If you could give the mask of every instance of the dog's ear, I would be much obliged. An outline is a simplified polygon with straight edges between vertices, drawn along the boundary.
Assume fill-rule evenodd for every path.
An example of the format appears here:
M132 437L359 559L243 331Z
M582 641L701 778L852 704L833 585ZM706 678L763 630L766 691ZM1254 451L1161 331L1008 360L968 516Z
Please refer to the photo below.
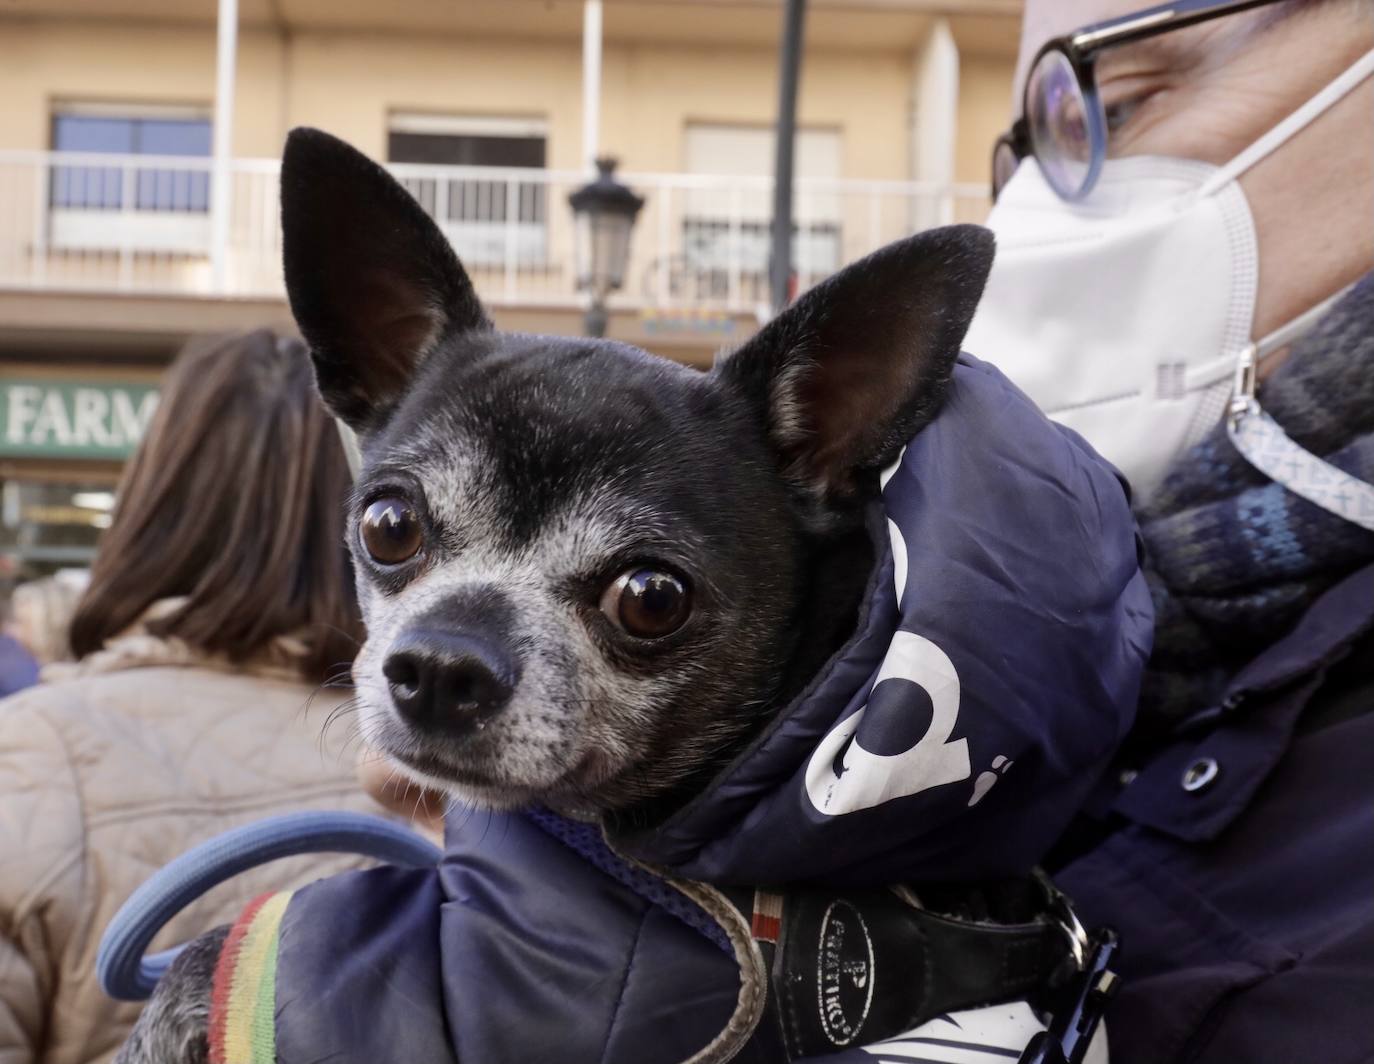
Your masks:
M318 130L298 127L289 134L283 157L281 179L284 272L291 309L312 353L320 392L330 410L358 431L376 427L404 391L418 365L441 339L465 331L491 328L471 283L445 237L413 197L379 165L339 139Z
M837 502L852 496L865 474L891 463L907 440L938 412L965 334L986 281L994 255L993 235L981 226L961 225L932 230L887 246L835 274L807 292L735 352L718 362L715 373L744 393L763 420L787 478L823 500Z

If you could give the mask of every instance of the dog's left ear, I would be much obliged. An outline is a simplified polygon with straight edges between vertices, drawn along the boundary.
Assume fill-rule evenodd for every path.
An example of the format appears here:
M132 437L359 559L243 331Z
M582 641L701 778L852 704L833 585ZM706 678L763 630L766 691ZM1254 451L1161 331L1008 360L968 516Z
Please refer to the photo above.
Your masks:
M744 393L764 421L787 479L829 502L852 496L865 474L891 463L908 440L938 412L963 340L995 257L992 233L980 226L962 225L931 230L885 247L846 268L809 290L736 352L718 362L715 373Z
M408 387L417 367L441 339L461 332L491 328L472 285L447 239L410 193L383 168L346 143L317 129L299 128L291 131L283 154L281 184L284 272L291 309L311 350L320 392L330 410L359 432L377 428Z

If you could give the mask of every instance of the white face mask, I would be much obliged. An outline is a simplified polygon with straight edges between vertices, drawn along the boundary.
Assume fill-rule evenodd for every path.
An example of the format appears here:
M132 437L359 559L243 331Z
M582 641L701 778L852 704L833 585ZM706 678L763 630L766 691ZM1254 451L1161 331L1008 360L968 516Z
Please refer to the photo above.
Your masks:
M964 347L998 366L1054 419L1076 430L1128 477L1139 500L1155 489L1173 459L1217 424L1227 405L1238 360L1250 349L1258 275L1258 249L1253 219L1237 178L1374 73L1373 51L1224 166L1149 155L1106 160L1096 186L1084 200L1068 204L1052 191L1033 158L1024 159L1002 191L987 223L998 237L997 259Z

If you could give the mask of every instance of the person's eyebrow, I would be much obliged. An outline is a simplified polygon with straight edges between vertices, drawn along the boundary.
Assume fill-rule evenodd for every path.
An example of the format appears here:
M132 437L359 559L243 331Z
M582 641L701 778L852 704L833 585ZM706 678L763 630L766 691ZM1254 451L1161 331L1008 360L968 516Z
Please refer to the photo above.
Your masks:
M1193 68L1207 56L1210 35L1199 31L1203 27L1196 27L1173 33L1163 34L1105 50L1097 56L1098 81L1124 77L1186 71Z
M1184 73L1199 66L1218 47L1214 34L1209 32L1206 24L1135 41L1098 52L1095 59L1099 84L1117 79L1155 76L1166 73ZM1018 82L1014 98L1014 116L1019 118L1024 97L1025 75ZM1071 38L1076 30L1062 35Z
M1108 88L1117 82L1127 82L1133 79L1155 79L1167 74L1182 75L1194 70L1216 50L1216 44L1211 35L1201 31L1203 27L1193 28L1136 41L1099 52L1096 57L1096 79L1099 87ZM1024 97L1024 81L1014 97L1014 118L1022 118L1022 104Z

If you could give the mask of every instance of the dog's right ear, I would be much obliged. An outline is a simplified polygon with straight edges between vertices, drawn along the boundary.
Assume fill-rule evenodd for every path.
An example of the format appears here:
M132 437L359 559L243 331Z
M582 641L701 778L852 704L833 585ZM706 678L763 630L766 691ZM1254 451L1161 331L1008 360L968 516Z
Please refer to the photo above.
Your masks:
M731 355L719 362L715 372L750 400L775 449L785 478L814 498L833 504L858 499L864 482L876 487L879 470L895 460L904 444L940 410L964 338L995 257L992 232L978 226L958 225L926 231L889 245L848 266L806 292Z
M446 238L414 198L380 166L339 139L315 129L297 128L290 133L283 156L281 182L284 269L289 302L302 334L310 346L320 392L331 412L362 433L377 427L405 391L418 365L441 339L461 332L491 328L471 283Z

